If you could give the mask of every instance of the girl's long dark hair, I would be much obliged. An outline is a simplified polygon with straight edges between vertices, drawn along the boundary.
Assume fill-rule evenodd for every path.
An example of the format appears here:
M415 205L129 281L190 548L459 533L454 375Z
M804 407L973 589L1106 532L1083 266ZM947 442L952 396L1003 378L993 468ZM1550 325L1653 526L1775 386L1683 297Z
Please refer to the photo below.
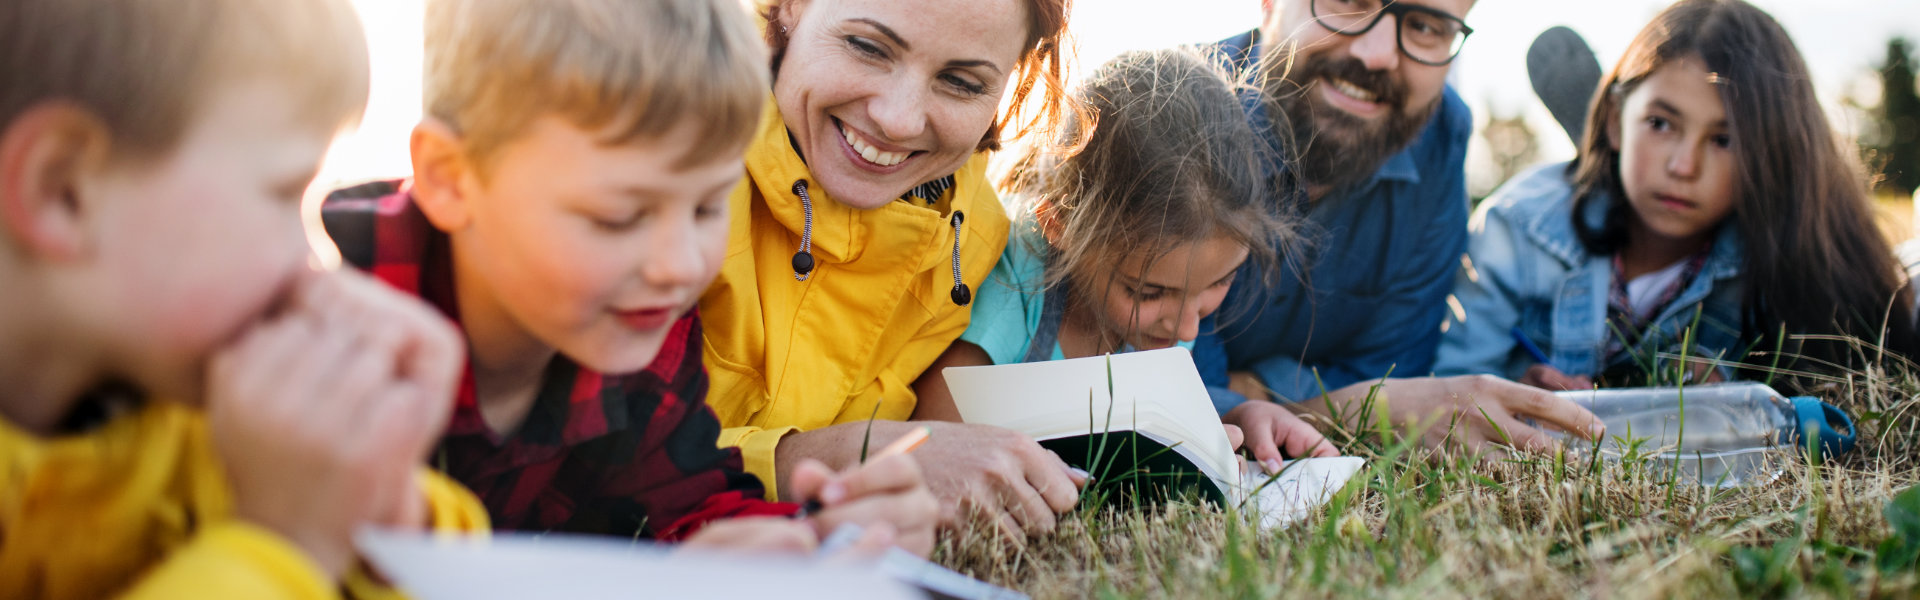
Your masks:
M1783 347L1782 367L1819 370L1862 367L1858 358L1874 356L1856 351L1852 342L1817 339L1782 340L1777 336L1847 336L1874 343L1909 359L1916 351L1908 283L1884 236L1875 225L1864 176L1831 128L1817 100L1805 61L1788 35L1770 15L1740 0L1684 0L1666 9L1639 33L1593 100L1579 158L1571 170L1576 189L1573 226L1592 254L1617 253L1627 242L1627 221L1633 217L1620 179L1619 156L1610 143L1624 98L1659 67L1696 57L1717 77L1731 132L1736 168L1733 220L1744 243L1744 334L1761 352ZM1596 229L1580 219L1586 205L1604 195L1615 199L1603 224Z

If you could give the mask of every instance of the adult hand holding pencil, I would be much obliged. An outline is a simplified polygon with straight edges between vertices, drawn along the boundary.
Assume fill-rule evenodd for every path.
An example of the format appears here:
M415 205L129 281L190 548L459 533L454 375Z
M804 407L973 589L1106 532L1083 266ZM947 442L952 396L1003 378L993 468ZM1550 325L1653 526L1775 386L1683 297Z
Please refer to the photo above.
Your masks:
M835 474L823 464L815 461L803 461L790 476L793 491L806 500L796 518L807 519L823 538L844 522L862 525L868 536L891 536L893 544L923 557L932 551L939 506L926 486L918 463L908 454L929 439L931 429L915 427L870 456L866 463Z

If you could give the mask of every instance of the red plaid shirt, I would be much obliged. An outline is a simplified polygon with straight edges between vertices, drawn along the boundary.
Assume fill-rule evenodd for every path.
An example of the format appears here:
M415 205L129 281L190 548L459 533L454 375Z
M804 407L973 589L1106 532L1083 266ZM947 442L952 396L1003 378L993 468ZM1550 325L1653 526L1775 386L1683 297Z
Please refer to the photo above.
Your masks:
M455 410L439 451L439 467L481 497L497 529L574 532L680 540L711 520L745 515L790 515L798 509L794 504L766 502L761 481L743 471L738 448L717 448L720 422L704 401L707 390L698 314L691 312L674 324L656 359L642 372L614 376L587 370L559 354L544 372L535 402L521 426L505 437L491 430L483 420L476 398L471 369L464 374ZM457 322L447 236L433 228L411 201L410 182L387 180L335 191L323 205L323 219L345 258L394 287L419 295Z

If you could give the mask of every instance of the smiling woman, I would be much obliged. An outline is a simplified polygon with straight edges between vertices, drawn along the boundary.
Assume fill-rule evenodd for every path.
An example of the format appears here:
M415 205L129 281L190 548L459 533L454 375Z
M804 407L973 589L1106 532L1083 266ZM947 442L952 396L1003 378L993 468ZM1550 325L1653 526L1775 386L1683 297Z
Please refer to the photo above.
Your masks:
M991 270L1007 239L1008 219L985 175L986 151L998 147L1003 130L1047 131L1061 110L1061 38L1066 28L1066 0L782 0L763 7L775 81L761 128L747 155L747 181L734 192L729 252L718 280L701 301L708 335L705 356L713 381L708 399L726 427L721 443L742 446L748 469L785 494L789 483L776 476L800 458L817 458L837 468L858 464L869 417L881 418L870 434L885 440L912 413L916 400L910 384L967 326L972 292ZM1051 526L1053 512L1070 506L1075 494L1064 465L1028 439L1000 429L943 423L917 457L943 468L929 480L951 519L965 504L1035 527ZM1020 105L1035 94L1035 118L1024 123L1001 105Z

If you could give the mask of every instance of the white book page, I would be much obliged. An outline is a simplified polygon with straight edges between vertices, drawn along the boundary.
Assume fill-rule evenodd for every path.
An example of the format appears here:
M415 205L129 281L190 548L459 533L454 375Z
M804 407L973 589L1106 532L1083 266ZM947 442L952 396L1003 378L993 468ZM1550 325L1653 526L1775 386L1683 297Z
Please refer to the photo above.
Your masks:
M1232 477L1238 468L1234 453L1188 350L1173 348L1067 360L974 367L954 367L944 370L945 380L964 421L1001 426L1044 440L1103 431L1138 431L1180 441L1185 452L1199 457L1202 468L1217 476ZM1111 363L1111 387L1117 398L1109 396L1109 359Z
M1237 501L1247 498L1247 494L1252 493L1252 499L1242 505L1243 512L1258 522L1262 531L1283 528L1312 514L1314 509L1325 503L1365 466L1365 458L1342 456L1335 457L1299 459L1284 463L1278 477L1267 474L1255 463L1244 463L1237 493L1229 496Z
M613 538L556 534L540 535L497 533L489 536L450 536L367 528L355 538L362 555L411 597L421 600L523 600L533 598L762 598L891 600L923 597L916 591L890 579L871 566L834 566L798 558L709 553L669 552L664 548Z

